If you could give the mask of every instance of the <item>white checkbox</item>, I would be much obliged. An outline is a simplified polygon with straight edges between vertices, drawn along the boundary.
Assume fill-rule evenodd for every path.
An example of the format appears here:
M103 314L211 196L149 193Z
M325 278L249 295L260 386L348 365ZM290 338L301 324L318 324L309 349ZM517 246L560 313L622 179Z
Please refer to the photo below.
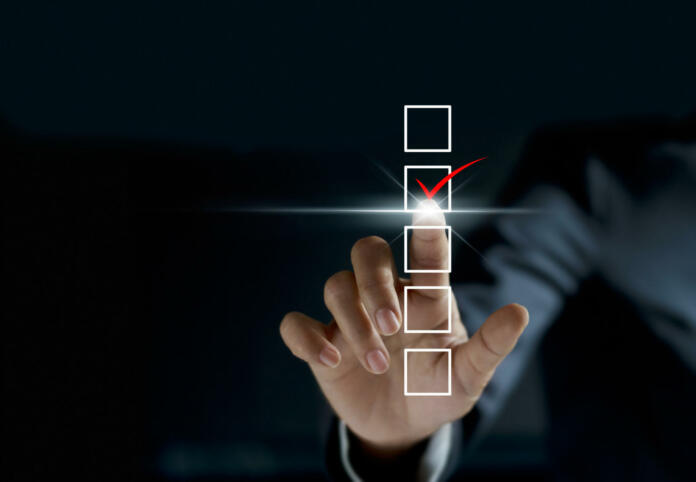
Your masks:
M452 152L452 105L404 105L404 152L410 152L414 153L421 152L428 152L432 153L439 152ZM408 147L408 111L411 109L446 109L448 116L448 143L447 148L421 149L413 149Z
M406 286L404 289L404 333L420 333L443 334L451 333L452 327L452 300L453 294L450 286ZM409 291L412 290L438 290L447 291L448 301L448 311L447 328L439 330L427 329L410 329L408 325L408 307Z
M404 351L404 396L451 396L452 390L452 354L450 348L406 348ZM448 357L448 385L447 392L408 392L408 355L412 352L427 352L429 353L446 352Z
M451 226L418 226L408 225L404 227L404 273L451 273L452 269L452 245ZM408 263L408 251L409 247L408 230L422 229L445 230L448 241L447 269L410 269Z
M428 210L414 209L409 209L409 196L415 196L408 191L409 183L409 170L446 170L442 178L450 174L452 170L451 165L404 165L404 211L409 212L422 212ZM452 208L452 179L447 180L447 208L439 207L444 212L451 212ZM417 192L421 195L421 190ZM412 201L418 201L417 198ZM431 186L432 189L435 186Z

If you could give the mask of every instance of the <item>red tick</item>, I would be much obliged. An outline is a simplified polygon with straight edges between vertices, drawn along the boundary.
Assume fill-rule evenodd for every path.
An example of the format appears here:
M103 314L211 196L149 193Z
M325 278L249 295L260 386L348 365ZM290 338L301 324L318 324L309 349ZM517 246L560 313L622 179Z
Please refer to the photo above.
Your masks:
M460 167L454 171L449 174L437 183L433 189L429 191L421 181L417 179L416 180L425 193L428 199L432 199L433 196L451 179L457 174L472 165L486 158L487 157L482 157L466 164Z

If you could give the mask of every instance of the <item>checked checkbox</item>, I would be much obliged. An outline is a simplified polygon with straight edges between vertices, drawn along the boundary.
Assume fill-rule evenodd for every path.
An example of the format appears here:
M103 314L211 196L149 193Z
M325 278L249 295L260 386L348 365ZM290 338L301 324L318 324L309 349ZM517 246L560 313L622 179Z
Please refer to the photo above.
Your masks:
M420 184L434 186L451 173L451 165L404 165L404 210L407 212L419 212L421 202L427 199L433 199L440 207L443 212L451 212L452 208L451 198L452 184L451 178L446 181L446 187L442 185L435 194L429 198L427 193L425 193Z

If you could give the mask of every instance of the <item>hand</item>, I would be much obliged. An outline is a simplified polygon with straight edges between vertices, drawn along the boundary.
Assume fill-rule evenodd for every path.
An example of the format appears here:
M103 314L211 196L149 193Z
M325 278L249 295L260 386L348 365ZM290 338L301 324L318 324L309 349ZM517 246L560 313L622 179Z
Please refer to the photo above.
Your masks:
M442 425L466 415L472 408L500 362L513 348L528 322L528 311L520 305L510 304L492 313L478 331L469 339L454 299L452 305L452 331L448 334L406 334L402 331L404 286L449 286L449 275L445 273L414 273L410 280L399 278L390 247L382 238L370 237L359 240L353 247L351 256L354 272L344 271L334 274L325 284L324 301L335 319L327 326L301 313L293 312L285 316L280 327L281 336L294 355L308 363L323 392L337 414L367 447L377 454L396 454L432 434ZM404 348L452 348L452 396L404 396ZM408 290L409 328L446 330L448 297L444 290ZM410 267L417 269L441 269L446 265L449 252L445 230L417 230L412 230L409 252ZM447 387L448 355L442 351L425 363L411 363L413 353L409 355L409 385ZM414 225L445 225L444 214L436 210L428 213L415 213Z

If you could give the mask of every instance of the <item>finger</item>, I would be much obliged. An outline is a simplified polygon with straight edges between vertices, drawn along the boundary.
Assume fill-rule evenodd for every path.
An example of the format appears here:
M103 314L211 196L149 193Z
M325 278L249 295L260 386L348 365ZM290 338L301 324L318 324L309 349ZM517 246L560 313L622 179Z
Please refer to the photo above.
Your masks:
M292 353L297 357L310 364L321 364L331 368L337 367L341 361L340 351L327 339L325 325L299 312L291 312L284 316L280 326L280 333L283 340Z
M433 270L448 271L450 266L451 242L447 235L446 223L444 215L437 204L431 200L426 200L421 205L419 209L413 216L413 226L433 226L433 229L423 228L410 229L411 238L408 250L408 262L409 270ZM449 276L448 272L430 273L415 272L410 275L414 286L449 285ZM435 296L442 296L442 291L435 290L431 292Z
M372 321L383 335L392 335L400 329L401 312L396 287L397 274L391 248L384 239L374 236L361 239L355 243L350 254L360 297Z
M492 376L497 366L514 347L518 339L528 324L529 316L525 307L517 304L509 304L492 313L470 340L460 345L455 349L453 362L456 379L460 382L464 392L472 397L477 398Z
M333 315L342 334L348 342L356 357L367 370L373 373L379 374L386 372L389 366L389 355L378 333L370 320L360 299L355 278L351 271L343 271L335 274L327 280L324 290L324 299L327 307Z

